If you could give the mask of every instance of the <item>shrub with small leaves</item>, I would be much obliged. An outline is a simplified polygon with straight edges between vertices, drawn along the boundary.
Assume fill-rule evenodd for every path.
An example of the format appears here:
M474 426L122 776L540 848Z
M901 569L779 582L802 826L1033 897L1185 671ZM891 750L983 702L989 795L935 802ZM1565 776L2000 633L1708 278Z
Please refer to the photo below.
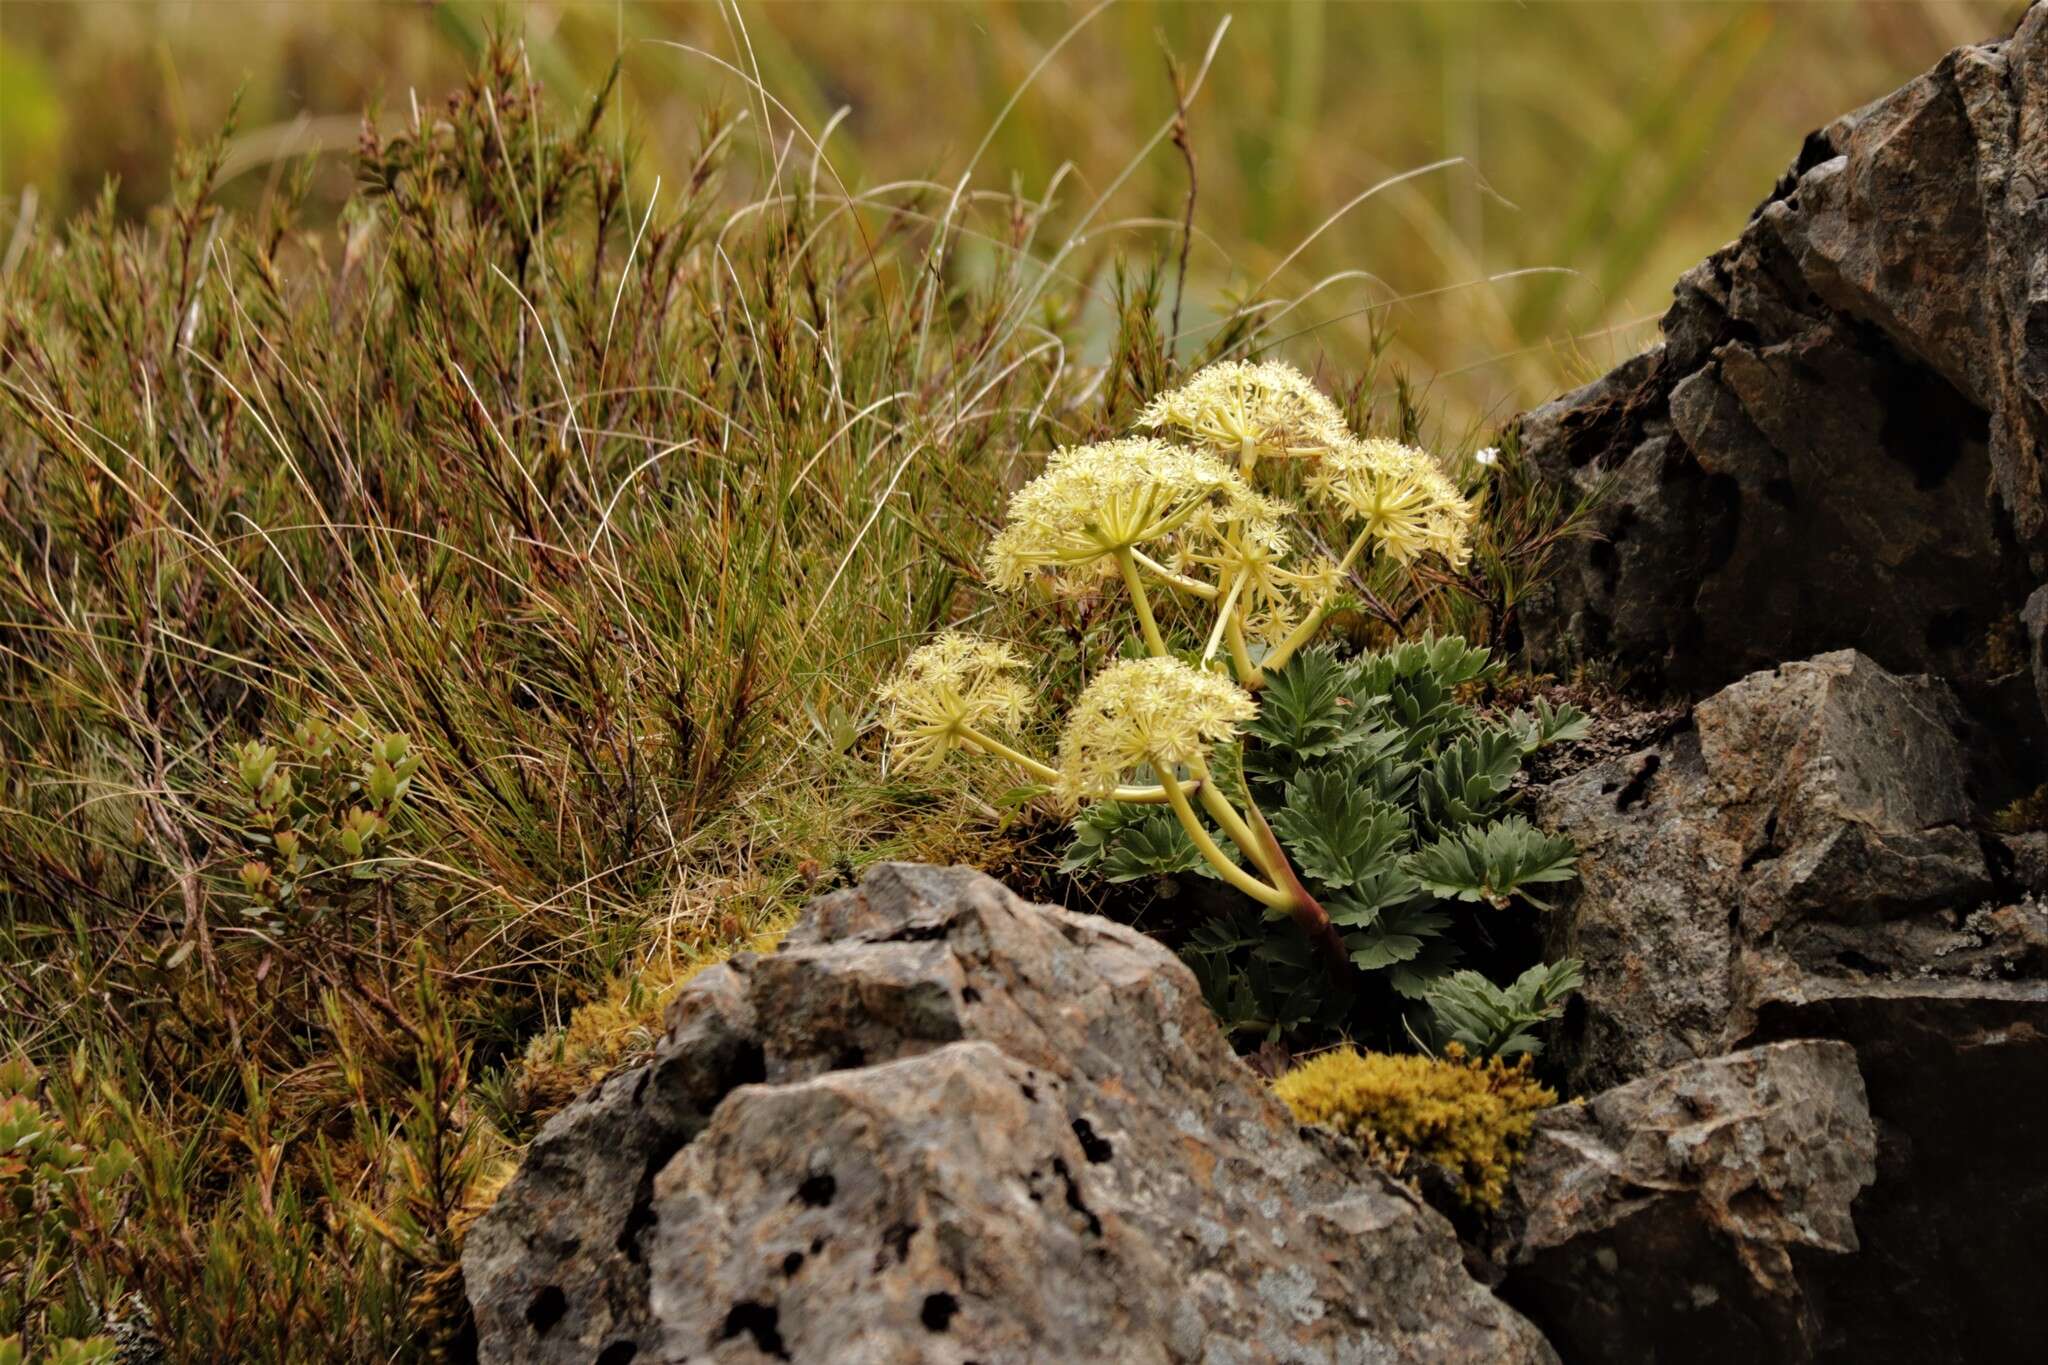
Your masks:
M120 1219L133 1158L124 1143L106 1136L83 1105L54 1103L44 1092L44 1079L23 1058L0 1059L0 1363L30 1359L80 1363L113 1359L113 1342L97 1333L113 1285L102 1276L77 1273L75 1255L82 1245L106 1247ZM70 1099L83 1087L72 1085Z
M1449 1174L1461 1199L1472 1207L1497 1207L1533 1129L1535 1115L1558 1102L1555 1092L1531 1078L1527 1056L1513 1061L1472 1059L1454 1043L1439 1057L1361 1052L1347 1047L1320 1054L1279 1077L1273 1089L1300 1122L1328 1127L1354 1139L1379 1161L1398 1171L1411 1156L1435 1163Z
M403 734L375 732L365 716L358 714L337 726L315 716L298 724L283 749L253 740L233 747L229 760L248 857L239 868L239 881L249 900L243 914L277 929L294 920L326 917L362 901L373 886L389 880L395 867L385 848L422 761Z

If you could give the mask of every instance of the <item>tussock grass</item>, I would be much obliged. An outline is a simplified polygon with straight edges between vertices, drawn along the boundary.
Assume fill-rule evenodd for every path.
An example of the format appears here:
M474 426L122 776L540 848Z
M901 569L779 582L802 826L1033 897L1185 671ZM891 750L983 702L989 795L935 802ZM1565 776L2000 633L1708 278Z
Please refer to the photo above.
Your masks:
M9 997L5 1044L79 1078L42 1097L53 1116L140 1157L120 1223L78 1238L69 1308L0 1300L0 1329L79 1333L132 1292L179 1358L376 1359L423 1348L459 1320L451 1257L472 1196L563 1086L521 1082L516 1056L583 1082L626 1050L691 964L769 932L810 889L881 853L960 852L990 793L937 802L880 776L866 732L870 684L909 639L953 617L977 577L970 554L1020 459L1097 421L1104 390L1066 351L1074 291L1047 292L1030 203L853 202L815 149L787 143L774 195L724 194L731 122L708 116L686 182L629 205L624 171L599 138L603 102L562 126L541 109L515 49L496 49L470 87L401 136L368 138L339 241L296 230L291 185L251 220L222 215L209 199L225 141L187 161L172 203L138 229L104 208L20 255L0 323L0 730L9 759L0 804L0 974ZM360 801L344 754L314 800L313 762L287 737L312 721L338 726L350 745L401 732L425 763L374 853L336 855L336 830ZM233 746L278 743L300 793L294 829L322 850L285 906L252 897L244 866L282 867L276 828L250 818ZM973 288L947 277L945 247L970 232L1001 248L999 268ZM533 1044L591 999L601 1008L554 1043Z

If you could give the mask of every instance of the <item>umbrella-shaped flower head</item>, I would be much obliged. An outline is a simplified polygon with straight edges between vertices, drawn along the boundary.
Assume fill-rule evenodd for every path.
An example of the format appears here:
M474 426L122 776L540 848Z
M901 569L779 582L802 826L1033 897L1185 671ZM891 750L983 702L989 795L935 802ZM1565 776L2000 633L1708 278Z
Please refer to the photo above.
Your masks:
M949 631L911 653L901 670L877 691L883 706L882 724L890 736L895 757L911 770L936 771L950 752L971 741L967 732L1014 728L1030 711L1031 695L1023 683L1011 676L1024 662L1009 645Z
M987 551L987 568L998 587L1016 588L1041 571L1070 578L1104 577L1117 572L1116 555L1167 539L1205 507L1248 493L1239 477L1210 455L1142 436L1060 450L1042 473L1012 496L1004 526Z
M1351 518L1358 521L1388 555L1404 564L1432 551L1457 568L1469 559L1474 508L1426 452L1386 439L1348 442L1324 458L1308 478L1309 493L1342 509Z
M1124 776L1143 765L1153 768L1164 780L1176 766L1198 762L1217 744L1233 739L1239 725L1257 714L1251 694L1225 677L1197 669L1174 658L1153 658L1120 661L1097 676L1074 703L1058 748L1061 786L1065 796L1095 798L1109 794Z
M1230 361L1204 367L1184 385L1155 399L1137 418L1140 427L1177 433L1237 460L1240 470L1248 473L1262 457L1317 457L1351 439L1351 434L1335 404L1296 369L1283 363Z

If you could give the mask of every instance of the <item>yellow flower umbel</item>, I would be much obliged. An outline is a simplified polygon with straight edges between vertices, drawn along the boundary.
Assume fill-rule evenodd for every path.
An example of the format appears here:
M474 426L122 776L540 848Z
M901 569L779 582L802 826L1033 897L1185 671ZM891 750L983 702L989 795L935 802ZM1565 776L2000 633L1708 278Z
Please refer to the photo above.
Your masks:
M898 761L909 770L934 774L954 751L980 752L1013 763L1030 777L1058 787L1062 774L1001 739L992 731L1013 731L1031 712L1030 692L1024 683L1010 675L1024 663L1009 645L948 631L912 653L898 673L876 690L883 709L881 720ZM1112 800L1153 805L1169 799L1164 787L1118 787L1106 794Z
M1138 426L1149 430L1172 430L1237 460L1240 471L1249 475L1260 457L1316 457L1350 440L1350 433L1334 403L1297 370L1283 363L1230 361L1207 366L1184 385L1152 401L1138 417Z
M1426 452L1386 439L1348 442L1325 457L1308 478L1310 494L1336 505L1361 524L1360 536L1376 542L1382 551L1405 565L1425 553L1436 553L1456 569L1468 560L1473 507Z
M1184 766L1196 783L1205 808L1258 870L1274 875L1267 845L1220 792L1205 763L1213 746L1234 739L1239 725L1256 715L1256 704L1248 692L1222 675L1205 672L1171 657L1121 661L1097 676L1073 705L1059 747L1060 791L1069 798L1100 798L1125 773L1144 765L1154 769L1162 780L1165 798L1199 852L1223 880L1269 907L1298 914L1323 912L1302 903L1296 893L1258 878L1227 855L1201 821L1174 774Z
M1042 473L1012 496L1004 526L987 549L987 564L992 577L999 587L1016 588L1038 571L1114 573L1118 554L1168 537L1200 509L1231 488L1235 476L1214 458L1151 438L1138 437L1060 450Z
M1221 675L1203 672L1173 658L1150 658L1117 662L1096 677L1075 702L1060 742L1059 761L1063 791L1071 797L1099 798L1116 785L1124 773L1148 764L1166 778L1177 766L1199 767L1213 745L1235 738L1238 725L1256 715L1256 704L1248 692Z
M1169 538L1205 507L1249 495L1241 479L1213 457L1142 436L1058 451L1045 470L1011 498L1005 525L987 549L987 566L997 586L1019 588L1035 574L1107 576L1122 573L1148 646L1155 656L1168 653L1152 614L1139 573L1141 547Z
M1221 605L1205 658L1213 656L1219 635L1229 639L1235 657L1246 637L1274 646L1284 639L1302 619L1305 603L1314 603L1335 589L1339 579L1334 562L1322 558L1303 566L1291 565L1291 543L1283 521L1294 510L1288 504L1253 493L1219 511L1206 510L1191 520L1175 565L1184 572L1207 573L1217 587Z
M1028 688L1010 674L1024 663L1009 645L950 631L911 653L900 672L877 691L883 706L882 724L891 737L894 755L907 769L935 773L950 753L963 746L986 751L991 729L1011 730L1027 716L1032 702Z

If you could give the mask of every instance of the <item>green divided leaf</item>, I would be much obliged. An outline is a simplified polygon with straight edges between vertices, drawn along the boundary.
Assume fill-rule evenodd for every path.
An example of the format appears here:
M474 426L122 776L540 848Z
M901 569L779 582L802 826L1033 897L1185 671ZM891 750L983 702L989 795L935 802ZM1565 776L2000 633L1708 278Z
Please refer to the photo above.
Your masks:
M1430 891L1447 898L1484 902L1503 908L1516 893L1542 909L1548 906L1526 890L1532 884L1567 881L1575 874L1576 847L1569 838L1545 834L1520 816L1511 816L1484 826L1446 833L1408 858L1406 868Z
M1354 672L1327 650L1306 650L1270 679L1261 696L1259 715L1245 728L1259 743L1245 755L1245 769L1253 776L1284 783L1308 762L1363 747L1383 752L1399 743L1399 736L1378 728L1382 705L1370 699L1360 703L1347 694Z
M1472 824L1487 818L1508 790L1525 754L1518 734L1499 728L1460 738L1437 755L1434 761L1422 770L1418 784L1421 808L1430 829L1441 831L1452 827Z
M1508 727L1516 734L1525 755L1552 744L1582 739L1589 733L1590 722L1586 714L1568 703L1553 707L1543 698L1534 700L1534 713L1518 709L1507 720Z
M1425 996L1441 1042L1457 1042L1478 1056L1503 1056L1541 1052L1541 1043L1529 1030L1562 1012L1564 998L1582 983L1581 964L1573 958L1532 966L1506 988L1497 987L1477 971L1459 971L1438 982Z
M1413 837L1406 813L1396 806L1376 800L1366 791L1345 780L1341 772L1311 769L1303 771L1286 789L1286 804L1271 816L1272 825L1300 872L1331 890L1340 890L1378 874L1395 872Z
M1074 824L1074 839L1059 867L1068 874L1091 873L1114 883L1189 873L1215 878L1216 870L1204 859L1170 810L1164 807L1105 801L1088 806Z

